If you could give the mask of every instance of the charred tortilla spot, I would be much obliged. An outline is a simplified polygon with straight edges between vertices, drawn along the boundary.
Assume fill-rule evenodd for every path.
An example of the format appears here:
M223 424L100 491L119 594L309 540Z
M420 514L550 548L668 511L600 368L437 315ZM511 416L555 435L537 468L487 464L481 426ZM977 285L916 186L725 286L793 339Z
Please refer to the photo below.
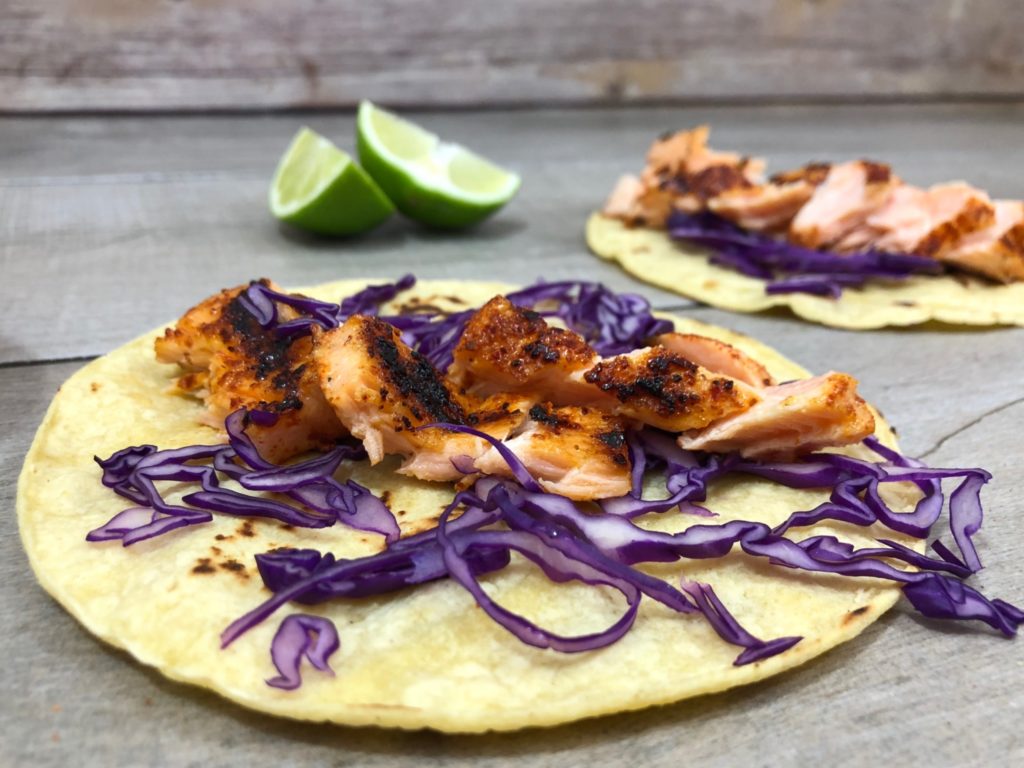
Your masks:
M244 520L237 530L238 534L244 537L254 537L255 535L252 520Z
M864 614L869 611L869 606L862 606L848 612L842 619L842 624L845 625L854 620L855 618Z
M211 558L199 558L196 565L192 568L192 572L198 574L205 574L214 573L216 569L211 563Z

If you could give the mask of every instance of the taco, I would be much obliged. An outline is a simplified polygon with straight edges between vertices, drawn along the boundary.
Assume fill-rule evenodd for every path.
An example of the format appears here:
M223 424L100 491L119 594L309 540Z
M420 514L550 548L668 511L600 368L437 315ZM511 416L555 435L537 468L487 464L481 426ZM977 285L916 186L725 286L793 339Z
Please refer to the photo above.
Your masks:
M616 262L639 279L720 308L748 313L786 306L800 317L839 328L862 329L919 324L930 320L969 325L1024 325L1024 202L992 199L983 191L961 181L921 188L905 183L886 164L863 160L835 164L813 163L764 178L764 161L708 147L708 127L667 134L653 142L641 177L623 176L603 209L589 218L586 230L587 243L596 255Z
M19 480L17 507L22 539L39 582L92 633L173 679L208 688L245 706L286 717L348 724L470 732L540 726L661 704L760 680L803 663L859 633L904 594L927 616L980 619L1010 636L1024 612L975 592L961 580L981 566L970 538L980 525L982 470L936 470L899 456L892 431L841 373L815 377L760 342L684 318L655 317L639 296L617 295L592 284L543 284L517 292L496 284L423 282L376 286L337 282L289 295L265 280L215 295L186 313L175 327L148 334L85 366L61 387L36 435ZM948 507L957 553L939 544L937 558L923 555L923 542L943 507L942 479L959 480Z

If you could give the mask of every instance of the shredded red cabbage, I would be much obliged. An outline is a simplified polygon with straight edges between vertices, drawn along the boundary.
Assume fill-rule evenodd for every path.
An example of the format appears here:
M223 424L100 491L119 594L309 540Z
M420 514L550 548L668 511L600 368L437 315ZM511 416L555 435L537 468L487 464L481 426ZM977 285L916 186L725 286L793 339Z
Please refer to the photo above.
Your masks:
M632 351L644 345L645 341L654 336L672 331L674 327L672 321L652 316L649 302L639 294L613 292L600 283L569 281L549 283L539 283L507 295L508 300L517 305L536 309L543 315L559 317L567 327L577 332L602 356L617 355ZM551 303L554 307L546 309Z
M444 512L437 528L398 542L385 552L356 561L334 561L332 556L306 550L285 550L258 557L260 572L274 596L232 624L221 637L225 646L290 600L310 602L383 593L447 575L467 589L486 613L526 644L568 652L590 651L613 643L629 630L643 595L682 613L700 612L723 640L744 648L733 663L743 665L783 652L800 641L799 636L762 640L750 634L728 611L710 585L684 580L679 589L632 566L644 563L723 557L737 545L748 555L765 558L773 565L829 574L881 578L900 582L911 605L927 617L981 621L1011 637L1024 621L1024 611L1001 600L990 600L963 582L979 565L971 538L980 525L979 487L990 477L983 470L927 468L870 439L865 443L883 459L876 463L835 454L815 454L802 463L757 463L732 457L708 457L681 450L665 434L650 430L630 436L630 453L641 466L664 465L666 484L673 496L704 498L709 480L727 472L758 474L790 487L835 487L831 500L809 512L796 512L774 530L759 522L734 521L718 525L696 524L675 535L647 530L633 523L634 508L622 514L592 515L565 497L545 492L518 458L502 442L463 425L433 425L437 428L473 434L492 443L508 464L516 481L480 477L471 491L460 492ZM625 612L606 630L577 637L562 637L497 604L480 586L479 576L505 566L512 550L528 557L555 582L573 580L615 588L625 597ZM913 517L912 529L925 537L943 505L941 479L961 479L950 499L950 523L963 560L936 542L937 560L897 542L880 538L878 547L858 549L829 535L795 541L782 535L783 531L828 518L866 525ZM877 494L880 482L916 482L925 493L914 513L894 513ZM643 507L639 481L635 476L630 501ZM667 511L660 500L645 511ZM918 570L901 570L890 563L902 562ZM450 516L460 507L465 510L458 519ZM491 528L500 521L507 529Z
M328 659L341 645L335 625L327 618L303 614L293 614L283 620L272 641L271 648L271 658L280 675L266 681L268 685L286 690L293 690L301 686L300 663L304 655L317 670L333 675L333 671L328 664Z
M210 522L213 513L270 518L299 527L316 528L332 526L336 521L357 529L382 534L389 543L397 540L400 532L397 522L384 503L364 487L352 481L342 484L332 477L341 462L366 457L361 446L339 445L325 454L287 466L274 465L263 458L246 432L248 414L243 408L229 415L225 423L229 443L162 450L150 445L134 446L117 452L107 459L95 459L103 470L102 483L138 506L123 511L85 537L92 542L120 539L124 547L184 527ZM168 504L155 484L159 481L196 482L202 488L183 497L181 505ZM276 491L300 503L296 506L276 499L249 495L221 487L220 474L233 479L249 490ZM270 414L262 413L255 417L265 422Z
M691 214L675 210L668 218L667 229L671 237L706 247L711 251L710 262L765 281L765 291L770 294L800 292L838 298L845 287L858 287L872 279L901 280L917 274L940 274L944 268L936 259L912 254L897 254L874 250L845 254L808 249L763 233L743 230L732 223L709 212Z
M800 641L799 636L762 640L745 631L708 584L683 580L678 587L634 567L641 564L722 557L737 547L776 566L847 576L881 578L899 582L912 607L930 618L979 620L1011 637L1024 622L1024 611L1001 600L990 600L962 581L982 567L973 539L982 524L981 488L991 477L985 470L929 468L869 438L864 444L882 458L877 463L831 453L813 454L797 462L769 463L682 450L671 435L648 428L626 436L632 466L630 494L600 502L604 515L589 514L568 498L545 492L506 444L466 426L426 426L473 434L490 442L506 460L515 481L479 476L472 488L456 494L435 528L404 539L386 504L361 485L332 477L343 461L365 458L362 447L343 445L305 461L281 466L266 461L246 433L248 422L271 426L278 416L267 412L238 410L225 420L229 444L160 450L151 445L132 446L98 461L103 483L135 504L88 534L88 541L121 540L124 546L212 519L210 512L269 517L303 527L325 527L338 522L384 535L386 548L376 555L347 561L315 550L280 549L256 556L258 570L273 596L224 629L223 647L291 601L312 605L331 599L381 595L448 576L467 589L485 612L526 644L568 653L607 647L629 631L644 596L680 613L700 613L724 640L743 649L733 663L743 665L781 653ZM615 588L625 600L624 612L605 630L581 636L562 637L497 604L481 586L479 577L507 566L513 550L528 558L556 583L572 580ZM631 351L651 336L671 330L671 324L654 318L642 297L614 294L598 284L564 282L538 285L508 295L511 301L561 319L605 355ZM793 488L832 488L829 500L811 510L796 511L776 528L748 521L692 525L676 535L643 529L632 521L642 514L675 511L709 517L715 514L695 503L707 499L708 483L730 472L753 474ZM408 275L396 283L370 287L336 304L283 294L254 282L242 299L262 324L284 334L309 333L313 324L333 328L353 313L376 314L379 306L416 282ZM279 674L267 684L289 690L299 686L302 656L318 669L331 672L326 660L340 645L334 624L318 616L292 615L282 621L270 650ZM938 539L930 544L937 557L926 556L898 542L879 538L877 547L858 549L829 535L795 541L784 534L827 519L865 526L877 524L920 538L928 537L946 505L941 482L959 480L949 499L949 524L956 552ZM473 310L443 316L427 313L388 317L412 347L444 369ZM917 257L861 253L851 258L859 285L877 267L893 278L915 270ZM818 261L839 257L815 252L774 254L771 269L813 268L838 285L854 278L842 271L825 274ZM883 484L913 482L923 493L913 512L896 512L881 497ZM734 254L757 238L737 231L705 233L705 242ZM157 487L159 481L194 482L201 487L176 505L166 502ZM643 478L651 469L663 473L666 497L643 499ZM219 485L224 475L248 490L276 492L298 504L235 492ZM299 319L279 321L278 304L297 310ZM469 474L475 469L458 456L452 462Z
M615 293L600 283L566 281L550 283L540 283L506 295L516 305L537 309L542 315L558 317L570 328L581 334L600 355L616 355L639 348L648 338L674 329L672 322L652 316L649 302L638 294ZM388 301L415 283L413 275L407 275L396 283L372 286L336 304L274 291L261 283L253 282L242 295L242 303L262 325L285 335L308 334L313 325L329 328L337 327L353 314L377 314L381 303ZM439 370L445 371L452 363L452 353L475 309L447 314L427 312L382 317L399 330L405 343L428 359ZM290 307L303 315L296 319L280 321L277 302Z
M345 298L338 304L273 290L260 282L252 282L239 298L241 304L265 327L273 327L283 335L307 335L314 324L326 329L340 326L351 314L376 315L380 304L393 299L398 293L411 287L417 281L413 275L407 274L394 283L370 286ZM279 319L277 304L282 304L295 310L302 316L285 322Z

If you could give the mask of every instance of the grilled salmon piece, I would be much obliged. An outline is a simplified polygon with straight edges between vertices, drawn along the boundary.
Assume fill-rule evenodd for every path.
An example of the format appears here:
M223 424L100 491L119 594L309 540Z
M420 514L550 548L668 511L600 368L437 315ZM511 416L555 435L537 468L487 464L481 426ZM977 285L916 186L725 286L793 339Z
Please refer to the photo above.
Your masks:
M266 459L279 463L303 452L332 445L347 433L324 398L316 376L310 365L311 343L309 338L284 338L260 325L239 298L246 286L221 291L192 308L171 328L155 341L156 358L162 362L178 364L184 371L177 381L179 390L201 397L208 408L202 422L221 429L226 416L239 408L267 411L278 415L278 421L272 426L249 425L247 432ZM287 307L281 307L282 317L289 317ZM270 281L262 280L262 284L277 289Z
M582 379L596 388L604 397L591 401L603 410L669 431L678 432L702 427L727 416L747 410L760 398L751 387L728 377L715 375L690 360L663 347L650 347L602 360L583 374Z
M546 403L534 405L529 412L529 419L506 444L528 468L544 489L577 500L589 500L609 498L625 495L630 491L630 464L625 436L627 425L624 419L585 407L557 407ZM483 473L512 477L511 471L496 449L492 448L476 460L475 465Z
M780 184L771 183L754 187L732 189L708 200L707 205L712 212L748 230L776 230L786 228L814 193L814 186L804 180Z
M867 218L867 226L877 234L874 240L875 247L888 251L938 257L954 249L965 236L993 225L995 221L995 210L985 193L962 182L956 182L923 189L905 185L892 190L884 206Z
M825 181L831 166L823 163L812 163L798 169L773 175L767 184L731 189L707 201L707 207L714 213L748 230L776 230L785 229L799 211L810 199L818 185Z
M678 443L683 449L716 452L736 451L749 458L787 458L826 447L848 445L858 442L873 433L875 421L871 411L856 392L856 380L846 374L830 372L820 376L770 387L760 390L761 400L748 410L721 420L704 429L679 436Z
M710 127L703 125L688 131L681 131L660 137L652 145L647 156L647 165L640 179L648 189L665 190L671 194L673 208L692 213L704 210L707 200L731 190L748 188L761 181L765 163L759 159L742 156L736 153L714 151L707 145Z
M647 348L604 360L575 332L551 327L538 313L515 306L503 297L495 297L471 318L456 349L449 373L454 383L471 395L483 396L506 392L518 393L559 406L587 406L675 431L693 428L749 406L758 397L748 386L728 378L714 375L689 360L662 347Z
M453 353L453 362L447 374L455 385L476 396L485 396L503 392L516 392L529 394L537 400L550 400L559 405L586 404L596 396L591 386L583 382L579 376L600 360L599 356L578 333L550 326L539 313L513 305L506 297L496 296L486 303L469 321Z
M635 225L664 228L668 216L674 209L694 213L704 209L708 200L731 190L748 188L760 182L764 168L764 161L734 153L713 151L707 144L709 129L706 125L691 130L664 134L653 143L647 154L647 163L639 179L629 176L621 179L603 209L605 214Z
M687 359L713 373L722 374L756 388L769 386L775 383L774 379L762 364L730 344L701 335L670 332L653 338L653 343Z
M799 182L804 182L813 187L817 187L825 181L832 167L831 163L811 162L799 168L773 174L770 178L771 183L781 185Z
M605 215L616 218L627 219L634 217L634 207L645 189L639 178L630 174L620 176L602 209Z
M939 256L941 260L1000 281L1009 283L1018 280L1024 280L1024 203L1017 201L995 201L993 205L995 214L994 221L990 226L965 235L955 247Z
M649 149L646 157L647 165L644 172L652 176L690 174L698 174L712 167L719 166L729 166L740 171L748 183L758 183L761 179L765 165L763 160L740 155L732 152L722 152L711 149L708 145L710 130L708 125L701 125L689 130L666 133L656 139Z
M789 227L789 239L798 244L813 248L828 248L841 242L886 201L889 192L898 181L887 165L861 160L831 166L824 180L815 189L810 198L793 219Z
M398 330L379 318L355 315L338 328L314 331L313 364L322 390L341 423L365 445L371 464L379 463L387 454L400 454L406 459L398 472L427 480L443 481L456 480L464 475L452 465L452 459L463 456L474 458L484 453L490 446L483 438L436 429L419 430L415 428L437 422L470 426L502 440L524 421L531 399L502 393L490 398L473 398L457 394L428 360L402 342Z

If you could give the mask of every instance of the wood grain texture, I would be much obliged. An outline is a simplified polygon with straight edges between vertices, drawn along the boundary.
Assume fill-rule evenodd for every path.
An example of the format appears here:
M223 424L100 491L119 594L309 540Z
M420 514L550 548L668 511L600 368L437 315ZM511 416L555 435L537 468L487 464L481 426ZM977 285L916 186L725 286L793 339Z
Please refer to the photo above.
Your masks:
M395 276L409 269L427 276L529 280L535 276L596 278L646 294L660 307L680 306L679 298L650 290L584 253L582 221L620 172L635 167L651 136L666 127L710 121L718 144L766 154L776 168L814 157L826 159L868 155L889 161L916 184L963 176L1000 195L1021 197L1019 132L1024 105L907 107L650 109L420 115L427 124L516 167L525 177L524 191L509 209L480 230L452 239L398 223L358 241L320 241L283 233L267 218L264 195L274 161L301 118L0 118L0 271L5 310L0 321L0 511L8 525L0 551L0 688L13 694L0 698L0 765L67 766L371 766L378 768L453 766L637 766L881 766L1012 765L1024 758L1021 641L1009 642L993 633L935 626L899 607L852 643L767 683L677 705L552 729L499 736L460 737L327 727L271 719L163 678L92 638L36 585L13 529L15 483L23 457L53 393L80 364L46 360L99 354L173 316L212 289L262 273L293 284L357 275ZM864 393L897 427L905 450L940 466L983 465L996 476L984 492L987 514L980 540L986 567L974 582L992 596L1024 603L1024 584L1017 564L1024 535L1024 472L1019 449L1023 427L1024 329L922 329L853 334L805 324L783 314L735 315L690 304L677 311L758 337L815 371L838 368L860 377ZM348 117L316 116L313 126L342 140L352 132Z
M395 277L410 269L425 278L461 277L519 282L573 278L599 279L620 290L637 286L623 271L586 253L582 230L588 212L599 206L620 173L636 170L652 137L666 128L711 122L714 145L765 155L775 169L813 160L871 156L894 164L903 177L919 185L963 177L1001 197L1024 197L1019 176L1019 133L1024 104L991 106L967 105L653 109L416 114L425 125L518 170L525 179L521 193L505 210L479 228L459 235L431 233L397 218L380 230L357 240L322 240L280 229L267 212L266 191L277 158L304 120L345 147L352 139L352 120L346 115L232 117L88 118L7 118L0 124L0 243L0 269L9 310L0 326L0 363L97 355L174 317L213 290L264 275L291 286L356 276ZM686 300L645 286L644 292L660 307L687 305ZM47 324L23 322L46 306Z
M559 103L615 103L642 100L690 100L939 95L1000 96L1024 94L1024 52L1020 47L1017 0L694 0L690 1L532 0L337 1L295 0L284 5L270 0L10 0L0 5L0 111L247 109L344 106L368 97L396 105L472 105Z

